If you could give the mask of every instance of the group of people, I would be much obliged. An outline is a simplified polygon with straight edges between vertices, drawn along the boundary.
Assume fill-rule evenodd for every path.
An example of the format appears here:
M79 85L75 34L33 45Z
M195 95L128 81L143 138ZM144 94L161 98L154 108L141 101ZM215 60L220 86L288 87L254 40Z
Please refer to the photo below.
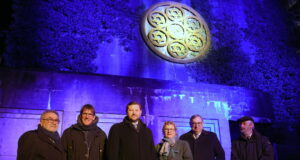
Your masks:
M176 124L171 121L166 121L163 126L162 131L164 138L155 147L153 139L152 132L140 119L142 112L142 108L140 104L136 102L129 102L126 107L126 111L127 115L122 122L115 124L110 129L108 138L103 130L97 126L98 118L95 113L95 108L89 104L84 105L81 109L76 123L64 131L61 139L57 131L59 121L59 116L57 112L53 110L47 110L41 115L40 122L37 129L24 133L20 138L18 142L17 160L211 160L215 159L220 160L225 160L225 153L215 133L203 130L203 118L199 115L193 115L190 119L191 130L177 138L177 131ZM232 150L231 159L236 160L248 160L273 159L273 153L272 146L268 139L254 130L254 120L250 117L243 117L239 120L241 132L241 137L232 143Z

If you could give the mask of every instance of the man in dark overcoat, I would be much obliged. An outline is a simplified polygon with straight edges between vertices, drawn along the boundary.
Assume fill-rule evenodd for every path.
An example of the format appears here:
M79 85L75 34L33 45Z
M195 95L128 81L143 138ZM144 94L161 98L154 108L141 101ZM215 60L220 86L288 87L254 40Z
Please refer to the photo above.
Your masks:
M215 160L213 159L220 160L225 160L225 153L215 133L208 131L204 130L203 127L203 118L199 115L195 115L191 116L190 121L191 131L188 132L180 136L180 139L188 142L190 146L193 156L193 160Z
M268 138L262 135L257 131L254 128L254 122L253 118L248 116L245 116L239 119L238 120L238 121L240 128L241 135L237 140L233 141L232 145L231 160L274 160L274 155L273 148Z
M47 110L41 115L40 120L40 124L39 124L37 129L36 130L32 130L25 133L19 138L18 145L17 156L17 160L65 160L65 154L63 148L61 144L59 135L57 131L58 126L59 122L59 116L57 112L53 110Z
M95 109L93 105L89 104L84 104L81 109L77 119L77 123L73 125L64 131L62 138L62 143L66 152L67 156L67 160L106 160L106 156L105 152L107 140L107 136L103 130L97 126L98 118L95 113Z
M113 125L110 130L108 138L108 159L111 160L153 160L157 159L153 139L152 132L140 119L142 113L142 109L140 104L135 102L130 102L126 108L127 116L123 120L123 122Z

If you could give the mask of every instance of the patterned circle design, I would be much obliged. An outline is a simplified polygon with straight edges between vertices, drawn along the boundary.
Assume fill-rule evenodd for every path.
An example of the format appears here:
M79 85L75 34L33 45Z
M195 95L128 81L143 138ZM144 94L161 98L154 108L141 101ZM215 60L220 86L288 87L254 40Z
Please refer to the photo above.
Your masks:
M203 59L208 52L211 42L210 32L208 27L206 23L199 13L190 7L186 5L180 3L174 2L162 2L154 5L147 10L143 18L141 25L141 30L143 38L149 47L159 56L169 61L177 63L188 63L193 62L200 59Z
M197 52L201 51L201 50L203 46L203 41L201 37L196 35L189 35L191 36L187 37L185 43L186 41L186 44L191 51Z
M197 32L201 31L201 24L197 18L198 17L190 16L192 17L188 17L184 20L186 20L185 22L185 26L188 31L193 32Z
M187 48L184 42L182 41L177 40L170 42L168 45L167 49L171 56L179 59L185 58L187 55Z
M167 19L164 13L162 12L155 11L148 15L148 19L147 17L149 23L154 27L164 26L166 24L167 20Z
M173 21L179 20L183 18L184 18L184 12L181 7L174 5L172 5L168 7L165 9L165 11L169 19Z
M153 45L155 45L157 47L161 47L166 46L168 39L168 35L163 31L165 30L159 29L152 29L149 33L148 35L149 39Z

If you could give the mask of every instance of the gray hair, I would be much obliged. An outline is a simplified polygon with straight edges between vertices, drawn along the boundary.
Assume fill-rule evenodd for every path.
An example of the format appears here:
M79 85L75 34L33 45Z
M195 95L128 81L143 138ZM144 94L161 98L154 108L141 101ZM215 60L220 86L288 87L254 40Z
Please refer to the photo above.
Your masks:
M58 115L57 111L53 110L46 110L41 114L40 119L41 121L47 113L53 113L56 114L59 118L59 113Z

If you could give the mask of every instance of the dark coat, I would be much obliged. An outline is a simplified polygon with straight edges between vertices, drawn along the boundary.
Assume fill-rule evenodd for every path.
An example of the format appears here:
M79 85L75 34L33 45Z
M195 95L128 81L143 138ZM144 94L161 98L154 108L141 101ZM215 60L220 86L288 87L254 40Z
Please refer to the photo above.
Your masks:
M40 126L39 126L37 130L28 131L21 136L18 142L17 160L65 160L65 154L62 146L60 142L56 143L54 139L51 138L43 132Z
M186 141L180 140L176 140L175 145L170 147L170 152L168 157L160 156L159 153L163 144L164 143L158 143L160 144L156 145L156 151L159 157L159 160L193 160L193 156L190 149L189 145Z
M136 130L126 116L123 121L123 122L116 124L113 125L110 130L108 140L108 159L111 160L155 160L156 158L156 154L151 130L141 121L139 121L138 126L138 130Z
M70 160L102 160L106 159L105 156L105 151L107 139L105 132L98 127L96 127L92 130L89 130L88 137L90 141L90 147L89 152L86 142L84 131L79 128L77 124L73 125L64 131L62 138L62 143L67 154L67 159ZM87 158L86 154L89 154L88 159Z
M202 130L201 134L198 139L194 139L192 130L180 136L180 139L187 141L189 144L193 155L193 159L196 160L211 160L215 159L220 160L225 160L225 153L215 133L203 130Z
M254 130L253 134L250 139L246 139L245 137L241 136L236 140L232 143L232 148L231 159L234 160L273 160L274 158L273 148L270 142L267 137L263 136L256 131Z

